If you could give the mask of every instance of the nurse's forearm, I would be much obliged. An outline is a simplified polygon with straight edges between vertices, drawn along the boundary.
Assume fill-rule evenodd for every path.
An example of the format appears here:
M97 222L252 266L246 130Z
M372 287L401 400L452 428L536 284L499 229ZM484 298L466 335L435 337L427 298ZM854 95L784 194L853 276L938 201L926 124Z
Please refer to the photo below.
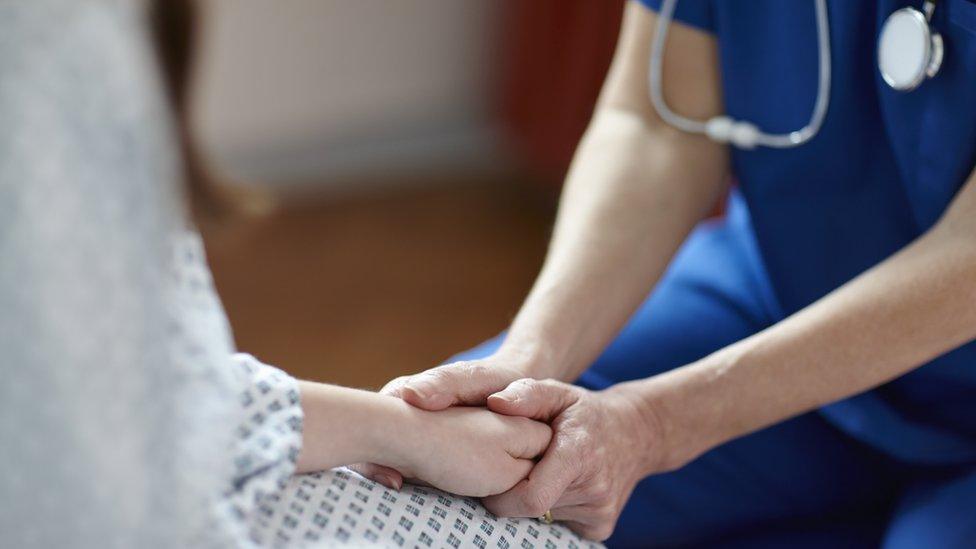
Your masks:
M670 462L675 466L720 443L802 413L883 384L976 337L976 176L971 179L938 226L897 254L808 307L772 327L690 365L637 383L646 400L665 426L666 446L676 450Z
M501 354L512 350L533 355L532 370L525 372L533 377L574 378L598 355L645 297L691 229L713 207L723 189L724 152L709 144L690 145L668 132L650 130L637 116L609 109L596 116L580 147L565 188L554 235L544 268L511 328Z
M616 54L591 124L576 153L565 186L552 242L543 270L511 328L499 356L528 376L572 379L600 353L648 293L691 228L709 211L727 188L728 150L704 137L685 134L663 123L649 103L646 84L648 53L657 16L638 2L628 2ZM713 35L676 23L670 34L664 67L664 93L672 109L702 120L722 112L716 45Z

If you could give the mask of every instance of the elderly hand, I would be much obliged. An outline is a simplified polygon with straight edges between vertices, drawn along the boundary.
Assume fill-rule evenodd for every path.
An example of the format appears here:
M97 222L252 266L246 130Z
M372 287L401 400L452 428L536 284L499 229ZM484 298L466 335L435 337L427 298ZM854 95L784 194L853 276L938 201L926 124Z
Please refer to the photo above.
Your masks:
M483 500L484 506L498 516L517 517L540 517L550 510L554 520L560 521L582 536L603 541L611 535L621 511L637 482L653 472L659 472L676 466L662 450L661 425L648 404L636 394L634 383L620 384L603 391L595 392L553 380L520 379L487 399L489 408L497 413L527 417L551 423L554 435L546 453L528 476L509 491Z

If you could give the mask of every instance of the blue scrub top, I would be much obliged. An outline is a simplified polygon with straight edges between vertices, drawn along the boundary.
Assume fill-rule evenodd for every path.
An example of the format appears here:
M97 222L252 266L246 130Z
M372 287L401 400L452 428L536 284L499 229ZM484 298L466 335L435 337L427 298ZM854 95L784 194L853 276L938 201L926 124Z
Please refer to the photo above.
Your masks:
M783 150L760 148L750 151L732 149L733 170L748 204L765 271L783 317L801 309L902 248L935 224L976 164L976 0L939 0L932 23L945 40L945 57L939 74L912 92L895 92L884 83L877 67L877 36L886 17L901 6L921 7L921 0L828 1L832 64L830 103L825 122L817 137L797 148ZM751 121L767 132L786 133L804 126L810 118L817 91L818 68L814 0L751 0L747 6L736 0L680 0L675 19L717 35L726 112L734 118ZM976 344L968 344L876 390L824 408L821 414L844 431L900 459L923 464L976 461ZM657 10L661 0L640 0Z

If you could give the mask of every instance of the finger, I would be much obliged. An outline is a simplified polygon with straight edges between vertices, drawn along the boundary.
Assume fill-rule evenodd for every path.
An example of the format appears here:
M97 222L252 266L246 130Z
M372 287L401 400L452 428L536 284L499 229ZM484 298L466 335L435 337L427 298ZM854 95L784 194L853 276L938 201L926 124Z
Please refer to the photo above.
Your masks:
M574 479L576 475L574 468L568 465L558 448L550 448L542 459L525 478L508 491L498 495L486 498L482 501L486 508L498 516L511 517L539 517L552 508L561 495Z
M503 390L488 397L487 402L488 408L497 413L526 417L542 421L550 421L579 399L579 389L571 385L552 380L520 379L510 384Z
M390 396L401 397L401 390L403 385L411 376L400 376L390 381L380 389L379 393Z
M420 486L425 487L433 487L433 485L424 480L417 478L410 478L404 480L412 485Z
M517 478L520 482L528 477L533 469L536 465L536 462L532 459L527 459L522 458L514 460L514 461L512 478ZM514 484L507 487L507 491L513 488ZM495 494L487 494L490 495L498 495L496 494L502 490L498 490Z
M394 490L400 490L403 484L403 478L401 474L394 469L380 465L371 463L362 463L349 466L349 468L366 478L374 481Z
M514 417L510 420L518 420L517 432L512 436L506 437L507 450L511 457L533 459L543 454L548 447L552 437L552 429L546 424L526 418Z
M562 495L558 499L553 506L553 509L558 508L563 508L592 503L592 496L587 493L586 486L578 483L574 483L566 489Z
M431 411L441 410L456 405L483 405L488 395L503 388L516 378L514 372L504 368L492 366L481 361L454 363L438 367L416 375L407 380L401 388L401 398L414 406Z

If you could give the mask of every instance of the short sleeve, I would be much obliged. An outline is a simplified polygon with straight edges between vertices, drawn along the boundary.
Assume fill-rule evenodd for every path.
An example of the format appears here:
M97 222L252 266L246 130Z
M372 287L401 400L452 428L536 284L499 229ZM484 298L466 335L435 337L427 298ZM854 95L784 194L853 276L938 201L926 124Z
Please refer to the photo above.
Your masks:
M677 0L675 10L674 19L702 30L713 33L715 32L715 26L711 0ZM663 0L636 0L645 6L656 12L660 11Z

